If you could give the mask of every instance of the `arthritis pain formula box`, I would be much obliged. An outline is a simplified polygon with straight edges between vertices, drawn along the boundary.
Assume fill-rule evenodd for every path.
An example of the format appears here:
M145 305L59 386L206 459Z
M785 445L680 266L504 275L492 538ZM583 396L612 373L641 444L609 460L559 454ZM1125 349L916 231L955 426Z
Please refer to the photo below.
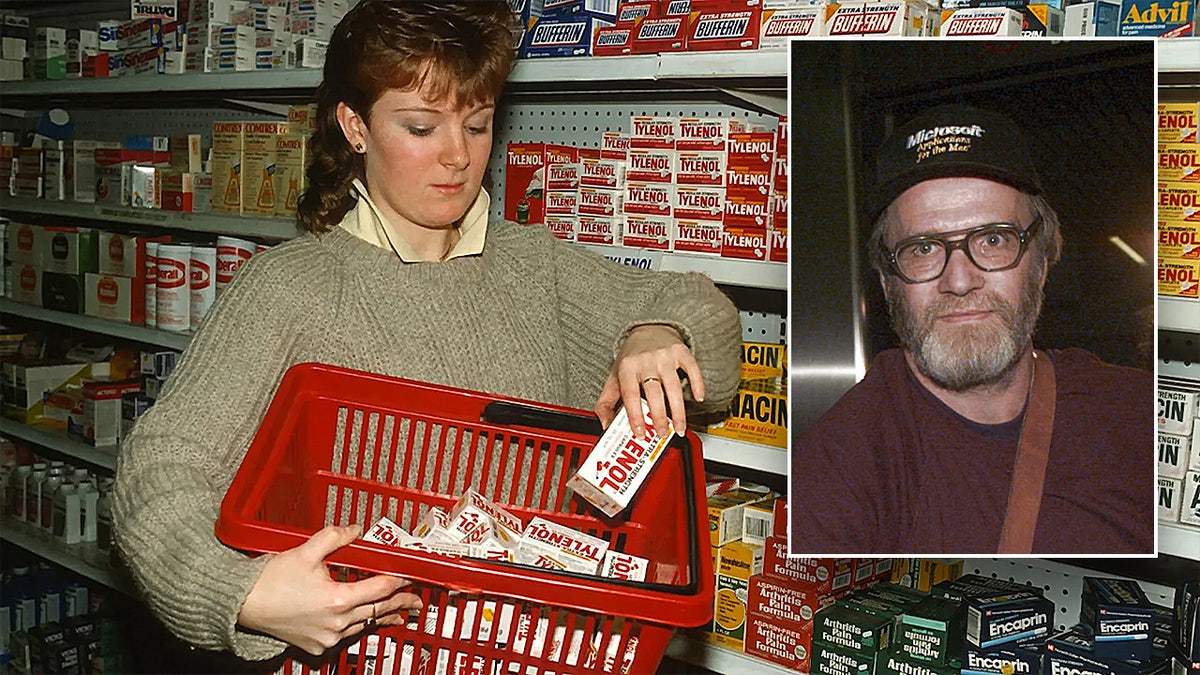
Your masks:
M1166 258L1191 260L1200 259L1200 222L1159 222L1158 227L1158 254L1160 258Z
M1198 118L1200 118L1200 103L1192 102L1185 103L1158 103L1158 144L1175 143L1197 143Z
M1158 149L1158 181L1200 185L1200 144L1184 142L1182 143L1160 143Z
M626 410L622 407L593 450L568 482L568 487L609 516L615 516L628 506L666 448L675 430L668 423L668 433L661 437L655 432L648 405L643 399L642 408L646 432L644 438L635 438L632 433Z
M1178 259L1160 258L1158 262L1157 293L1161 295L1189 298L1200 298L1200 259Z
M1009 36L1021 36L1022 18L1019 11L1006 7L979 7L943 11L940 35L944 37Z

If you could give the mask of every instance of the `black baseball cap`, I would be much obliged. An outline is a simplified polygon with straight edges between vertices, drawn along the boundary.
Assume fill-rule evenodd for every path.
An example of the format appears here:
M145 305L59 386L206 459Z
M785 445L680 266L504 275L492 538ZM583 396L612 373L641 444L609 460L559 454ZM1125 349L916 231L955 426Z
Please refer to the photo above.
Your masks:
M1029 194L1041 194L1042 186L1024 141L1024 135L1011 119L999 113L958 104L938 106L925 111L898 129L883 142L877 162L877 175L868 206L870 221L874 221L895 199L912 186L929 179L947 177L980 177L1007 184Z

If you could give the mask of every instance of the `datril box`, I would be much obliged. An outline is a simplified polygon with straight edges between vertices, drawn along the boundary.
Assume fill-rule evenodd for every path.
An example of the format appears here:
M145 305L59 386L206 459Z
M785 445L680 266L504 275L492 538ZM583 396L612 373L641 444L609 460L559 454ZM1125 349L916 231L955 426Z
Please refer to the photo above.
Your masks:
M1158 227L1158 254L1160 258L1182 259L1186 260L1200 259L1200 222L1159 222Z
M1200 144L1194 143L1183 142L1179 143L1160 143L1158 147L1158 180L1168 182L1200 184Z
M846 2L829 4L826 25L826 35L831 37L854 36L919 36L923 34L926 17L926 8L919 2L876 2L851 0Z
M1021 36L1023 21L1020 12L1015 9L1006 7L981 7L942 11L941 36L948 37L1008 36Z
M1198 117L1200 119L1200 103L1193 102L1185 103L1163 103L1159 102L1157 114L1158 122L1158 144L1183 143L1197 144Z
M1157 294L1162 295L1189 298L1195 298L1200 297L1200 260L1194 259L1173 259L1160 257L1158 262L1157 281Z
M760 0L693 0L690 5L687 44L688 51L758 49L762 17L762 8Z
M818 6L777 8L763 7L759 49L785 49L791 38L819 37L824 34L826 9L823 4Z
M1120 36L1149 36L1167 38L1186 37L1194 35L1195 3L1191 0L1123 0L1121 9Z
M1200 185L1196 184L1166 183L1161 181L1158 185L1158 217L1160 221L1183 222L1200 222Z

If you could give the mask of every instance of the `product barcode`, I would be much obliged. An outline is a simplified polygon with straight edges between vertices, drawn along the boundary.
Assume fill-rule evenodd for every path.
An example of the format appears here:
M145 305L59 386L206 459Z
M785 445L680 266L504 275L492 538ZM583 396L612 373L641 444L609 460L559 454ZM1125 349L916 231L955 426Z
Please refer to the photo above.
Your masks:
M769 531L770 521L750 518L745 518L745 530L744 534L754 538L765 539Z
M980 637L982 618L982 614L977 608L970 608L967 623L967 634L968 642L974 645L981 645Z

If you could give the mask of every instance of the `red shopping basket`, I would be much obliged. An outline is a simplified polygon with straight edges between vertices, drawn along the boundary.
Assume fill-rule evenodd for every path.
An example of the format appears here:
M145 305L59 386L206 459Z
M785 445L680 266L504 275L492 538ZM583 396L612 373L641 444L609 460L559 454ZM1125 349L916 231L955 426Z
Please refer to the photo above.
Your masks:
M654 672L675 627L699 626L711 619L714 589L710 555L700 547L707 517L701 444L694 432L673 440L629 509L610 519L567 489L567 481L595 444L601 429L594 415L568 409L307 362L289 368L221 505L215 533L226 545L252 552L277 552L294 548L327 524L371 524L385 515L409 531L434 506L447 510L470 487L525 520L539 516L607 540L614 548L652 561L645 584L479 559L446 557L359 540L332 555L326 562L361 572L394 574L423 584L424 609L404 627L385 627L361 639L342 654L339 675L350 672L506 675L510 673Z

